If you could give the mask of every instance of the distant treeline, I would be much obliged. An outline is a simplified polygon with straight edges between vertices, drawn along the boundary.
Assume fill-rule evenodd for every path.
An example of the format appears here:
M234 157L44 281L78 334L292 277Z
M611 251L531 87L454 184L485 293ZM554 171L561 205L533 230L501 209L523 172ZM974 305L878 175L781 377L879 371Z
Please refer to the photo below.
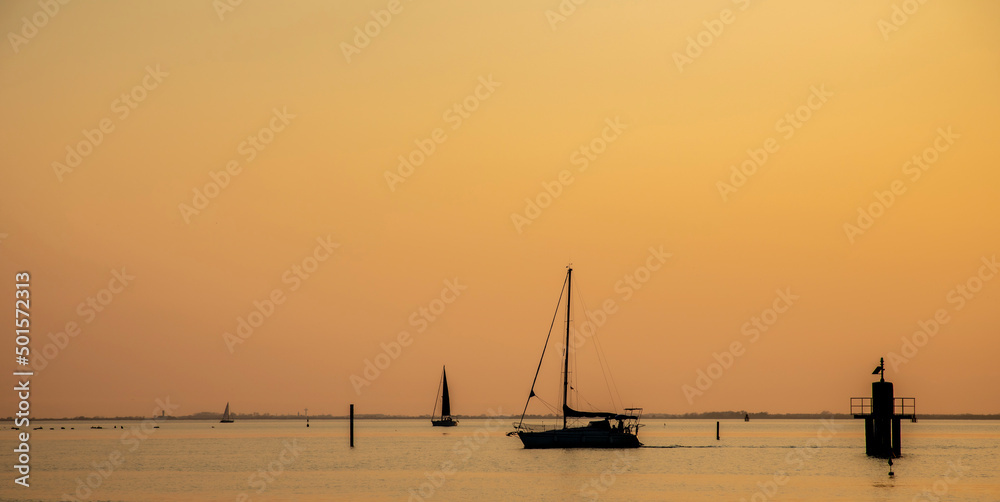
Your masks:
M747 414L752 420L759 419L818 419L823 418L846 419L853 418L851 414L824 412L816 413L794 413L774 414L766 412L726 411L677 414L655 413L643 414L642 419L710 419L714 420L731 419L743 419ZM124 416L107 417L101 416L89 417L85 416L54 418L36 418L37 421L55 421L64 420L87 421L110 420L142 420L146 419L167 420L218 420L222 416L217 412L202 412L189 415L158 417ZM918 414L917 419L992 420L1000 420L1000 414ZM235 420L306 420L306 415L257 413L233 414ZM431 419L428 415L355 414L355 419L360 420L385 419ZM508 416L484 415L452 415L458 419L474 419L497 418L512 420L520 420L520 415ZM347 415L320 414L307 416L311 420L347 419ZM557 415L549 414L547 415L525 415L524 419L556 419ZM13 421L14 417L5 417L1 421Z

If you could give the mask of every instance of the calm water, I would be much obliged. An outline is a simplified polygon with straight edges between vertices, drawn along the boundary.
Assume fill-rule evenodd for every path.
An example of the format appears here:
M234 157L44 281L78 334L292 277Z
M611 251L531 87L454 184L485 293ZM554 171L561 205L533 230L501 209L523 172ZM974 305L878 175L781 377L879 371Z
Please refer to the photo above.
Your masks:
M782 420L722 421L722 441L715 441L715 421L646 420L639 437L646 445L667 447L617 451L581 450L524 451L516 438L503 436L511 428L509 420L464 420L455 429L430 428L428 420L380 420L356 422L356 448L348 448L346 421L313 421L308 430L301 421L240 421L230 425L199 421L169 421L139 441L139 422L122 422L126 431L110 428L117 423L103 422L104 430L88 429L94 423L68 422L43 423L45 430L33 431L31 489L14 486L11 468L0 490L2 500L71 500L81 494L88 500L220 500L610 500L766 501L771 500L891 501L932 500L977 501L1000 500L1000 421L925 421L903 424L903 458L894 461L895 478L889 478L887 463L864 456L863 421ZM0 435L10 465L15 434L7 423Z

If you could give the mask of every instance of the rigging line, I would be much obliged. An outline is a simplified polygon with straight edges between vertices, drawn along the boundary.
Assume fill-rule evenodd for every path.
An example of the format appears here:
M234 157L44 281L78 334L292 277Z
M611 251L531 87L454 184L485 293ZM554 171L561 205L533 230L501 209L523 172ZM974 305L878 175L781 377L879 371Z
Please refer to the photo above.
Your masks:
M615 394L612 389L612 385L609 381L609 375L611 374L610 365L606 360L606 355L602 356L603 352L603 346L595 330L594 343L597 349L598 360L602 369L602 377L603 377L613 406L619 406L615 404ZM619 404L622 402L619 394L618 398Z
M618 389L616 381L613 374L610 370L610 362L609 365L609 377L615 393L617 395L619 402L624 409L624 404L621 398L620 392Z
M616 406L615 399L617 397L619 409L624 408L624 405L617 387L610 364L607 360L607 356L603 348L603 344L599 335L599 328L594 323L594 332L593 336L596 348L597 357L602 369L602 376L605 380L606 388L608 391L612 406ZM608 381L610 377L610 385ZM586 304L583 306L586 308Z
M610 379L609 394L611 394L613 387L612 401L616 396L622 409L624 408L624 404L621 398L620 391L618 390L616 382L610 368L610 364L607 360L607 357L605 353L604 358L605 362L604 363L607 367L607 373L605 376L606 385L608 385L608 379ZM599 339L595 333L595 342L599 349L599 354L604 354L603 347Z
M432 411L431 418L433 420L435 415L434 415L437 409L437 405L442 395L441 390L441 389L443 382L443 375L441 381L439 381L439 385L435 402L434 407Z
M573 336L570 341L573 346L573 355L570 359L570 371L574 376L579 372L580 366L578 359L577 361L576 340L576 336ZM570 394L573 398L573 403L580 403L580 390L576 384L570 382L570 388L573 392ZM572 322L572 326L571 330L574 334L578 333L576 329L576 319L574 318L569 320ZM580 285L576 287L577 296L575 297L580 298ZM569 346L565 346L565 350L569 358ZM569 375L566 375L566 379L569 380ZM570 306L566 304L566 308L570 308ZM568 402L564 405L569 406ZM579 285L579 277L577 280ZM570 329L569 325L566 329ZM574 382L577 384L580 382Z
M597 358L602 370L602 378L604 379L611 403L612 407L616 407L610 384L609 386L607 374L610 373L610 368L606 366L605 361L602 360L602 353L603 349L597 337L598 335L598 327L593 322L588 320L593 326L593 333L592 338L594 338ZM585 314L589 311L583 294L578 293L578 297L580 297L582 302ZM593 406L588 400L588 404L593 408Z
M541 357L536 370L528 397L520 419L518 427L523 423L523 419L526 412L526 409L534 392L534 388L541 366L549 340L551 336L555 321L557 317L562 297L566 289L566 283L568 280L569 275L567 274L562 287L553 318L550 324L550 328L544 345Z
M593 333L592 337L595 343L597 358L602 370L602 376L605 382L611 403L612 407L624 408L623 402L621 398L611 372L610 365L606 360L606 355L601 356L604 352L598 336L598 327L593 322ZM586 302L583 295L579 293L580 286L578 286L578 296L583 304L585 314L588 312ZM615 404L615 399L617 393L618 405ZM611 382L608 381L610 375ZM611 390L613 385L614 391Z
M586 403L589 408L593 410L597 410L598 408L596 407L584 397L581 397L582 400Z
M535 397L550 411L554 413L558 413L558 412L555 406L549 403L541 398L537 396Z
M574 372L582 373L580 370L578 350L583 344L577 344L576 341L583 338L581 330L574 321L574 331L573 342L574 350L572 359ZM584 294L582 293L581 280L578 278L576 285L576 294L579 304L583 309L583 327L588 322L587 313L587 307ZM589 406L593 407L579 391L578 386L573 386L575 402L579 408L582 399Z

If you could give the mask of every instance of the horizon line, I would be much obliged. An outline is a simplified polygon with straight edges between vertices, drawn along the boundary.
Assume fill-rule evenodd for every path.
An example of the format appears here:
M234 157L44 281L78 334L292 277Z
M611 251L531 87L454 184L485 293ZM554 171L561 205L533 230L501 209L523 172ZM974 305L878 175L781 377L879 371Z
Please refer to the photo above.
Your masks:
M690 412L681 414L656 412L643 414L643 418L656 419L719 419L723 418L742 419L747 415L761 419L767 418L780 419L815 418L831 417L836 418L850 418L854 415L850 413L813 412L773 413L764 411L751 413L742 410L733 411ZM146 416L131 415L127 416L88 416L32 418L33 421L84 421L107 420L214 420L220 418L221 413L204 411L186 415ZM234 414L232 418L249 420L272 419L349 419L349 414L338 415L328 414L307 415L297 414L277 414L253 412L254 413ZM1000 413L928 413L918 414L918 418L931 419L973 419L1000 420ZM429 414L414 415L402 414L371 413L361 414L356 413L354 418L375 419L428 419L433 416ZM518 418L522 415L453 414L452 417L469 419L484 418ZM543 415L529 414L523 418L540 419L558 418L562 415L550 414ZM16 417L2 417L0 422L14 422Z

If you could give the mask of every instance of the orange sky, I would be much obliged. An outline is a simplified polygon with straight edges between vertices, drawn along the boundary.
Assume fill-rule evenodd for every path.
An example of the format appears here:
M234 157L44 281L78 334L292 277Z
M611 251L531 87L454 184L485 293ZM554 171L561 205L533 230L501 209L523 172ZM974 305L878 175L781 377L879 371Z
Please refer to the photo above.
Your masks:
M1000 76L1000 5L987 0L911 3L849 1L820 5L790 1L591 1L559 13L559 2L244 2L229 11L207 1L69 3L50 16L34 1L0 5L0 27L8 44L0 50L0 268L12 293L14 272L30 271L33 357L75 322L79 330L32 380L35 416L147 414L167 395L182 414L232 407L242 411L344 413L352 401L362 413L429 414L442 365L447 363L455 413L520 412L569 262L573 262L578 295L592 311L608 301L615 308L598 333L623 401L651 412L677 413L737 409L789 412L848 411L849 397L867 394L877 358L907 353L887 370L899 396L917 396L918 413L1000 413L999 279L982 263L1000 252L997 152ZM351 379L405 331L406 347L357 394ZM240 320L255 311L254 301L269 315L248 337L233 341ZM582 365L579 390L595 406L606 392ZM710 367L734 342L742 344L728 369ZM781 314L768 313L780 292L796 297ZM943 319L933 337L913 334L936 315ZM539 386L555 404L558 377L553 373ZM15 395L5 391L1 416L14 413ZM754 316L774 322L754 337ZM717 373L693 396L701 371Z

